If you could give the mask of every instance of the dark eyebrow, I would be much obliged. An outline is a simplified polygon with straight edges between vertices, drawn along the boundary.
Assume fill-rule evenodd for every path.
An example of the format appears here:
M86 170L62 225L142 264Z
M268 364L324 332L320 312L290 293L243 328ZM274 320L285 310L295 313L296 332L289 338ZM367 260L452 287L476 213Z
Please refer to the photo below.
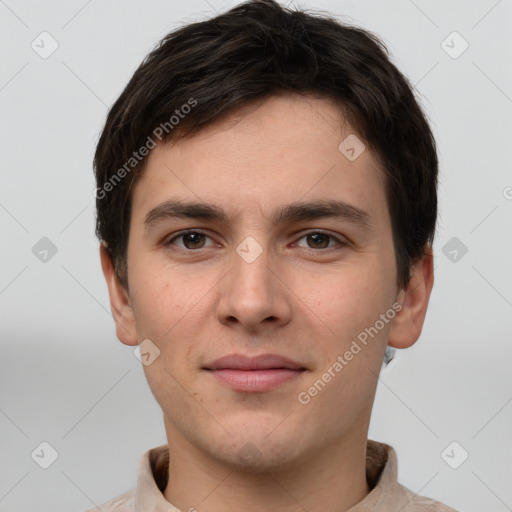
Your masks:
M334 218L353 223L364 229L369 230L373 225L370 215L361 209L341 201L329 200L316 200L318 201L292 203L279 208L272 215L271 219L274 224L281 224L307 220L313 220L323 218ZM152 209L145 217L144 224L146 229L163 220L175 218L185 218L209 221L218 221L226 224L230 221L228 215L218 206L201 202L187 202L172 200L163 203Z
M184 202L175 200L165 202L150 210L145 217L144 224L146 229L159 222L166 219L179 218L186 218L203 220L218 221L228 224L228 218L222 209L216 206L200 202Z
M353 223L367 230L371 229L372 225L372 221L370 216L366 211L341 201L331 200L316 200L318 201L292 203L277 210L272 217L274 223L277 224L307 220L312 220L324 218L333 218Z

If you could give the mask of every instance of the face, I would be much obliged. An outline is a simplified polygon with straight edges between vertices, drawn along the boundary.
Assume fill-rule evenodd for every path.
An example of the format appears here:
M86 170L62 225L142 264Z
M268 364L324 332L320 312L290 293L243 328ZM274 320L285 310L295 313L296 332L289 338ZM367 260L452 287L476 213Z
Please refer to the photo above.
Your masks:
M143 367L151 389L162 409L169 442L190 447L235 467L283 468L354 437L365 439L379 371L388 339L397 315L396 264L383 174L368 148L354 160L352 152L339 150L340 143L355 132L342 119L334 102L283 94L270 99L258 108L235 114L183 141L152 149L143 175L133 190L127 261L129 293L118 336L126 345L144 342L156 359Z

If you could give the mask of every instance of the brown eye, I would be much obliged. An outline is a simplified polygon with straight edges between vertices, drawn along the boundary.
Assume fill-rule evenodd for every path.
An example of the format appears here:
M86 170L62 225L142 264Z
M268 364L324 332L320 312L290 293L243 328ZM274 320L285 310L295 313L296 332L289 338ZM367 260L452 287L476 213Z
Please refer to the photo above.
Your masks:
M329 243L330 236L323 233L315 233L307 235L306 236L307 240L313 244L313 248L324 248L328 247Z
M201 249L208 246L205 245L205 239L210 238L202 232L196 231L189 231L187 232L183 232L174 237L169 241L167 245L176 245L174 242L181 239L182 241L182 246L178 245L179 248L191 250L197 249Z
M190 249L194 249L201 248L204 244L204 235L196 233L191 233L183 235L182 234L182 238L186 247Z
M331 234L318 231L305 234L301 239L306 239L307 246L301 245L299 246L309 249L327 249L336 246L336 245L345 247L346 243ZM335 243L331 243L333 240Z

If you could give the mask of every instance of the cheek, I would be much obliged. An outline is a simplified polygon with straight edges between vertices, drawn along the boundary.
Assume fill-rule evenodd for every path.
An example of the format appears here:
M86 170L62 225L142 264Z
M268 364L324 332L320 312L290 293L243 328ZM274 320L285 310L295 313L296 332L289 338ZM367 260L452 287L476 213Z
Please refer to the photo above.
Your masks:
M140 339L148 338L155 343L160 351L158 358L150 365L144 367L145 376L155 398L164 410L176 410L185 413L188 409L188 393L183 390L193 390L194 359L187 355L198 336L197 329L199 318L205 314L201 310L201 304L197 303L202 294L188 281L175 275L167 276L163 273L156 271L151 275L140 279L137 294L135 321ZM186 292L193 289L194 295Z
M163 341L168 331L172 329L182 309L182 305L175 299L176 295L171 292L171 288L169 284L155 279L143 279L137 290L134 310L134 314L138 333L148 337L157 341Z
M357 335L360 330L373 324L389 306L389 285L384 278L386 271L377 265L360 264L340 269L334 273L302 276L296 278L297 295L307 307L305 311L312 320L316 318L315 322L331 337L337 336L339 340L348 340Z
M187 373L192 371L197 359L198 343L205 342L204 325L211 319L213 312L204 310L210 306L208 290L212 291L212 284L203 276L195 275L187 276L175 269L171 271L153 264L151 273L139 273L136 295L135 320L139 339L148 338L156 344L160 350L160 363L181 381L188 378ZM153 370L148 368L147 376L152 379L160 377L151 375Z
M134 261L132 272L133 278L133 294L135 306L134 311L138 330L147 332L160 339L165 339L167 334L171 334L175 329L176 324L187 312L197 300L195 297L200 294L198 283L188 279L176 271L172 271L149 257L146 262L140 261Z

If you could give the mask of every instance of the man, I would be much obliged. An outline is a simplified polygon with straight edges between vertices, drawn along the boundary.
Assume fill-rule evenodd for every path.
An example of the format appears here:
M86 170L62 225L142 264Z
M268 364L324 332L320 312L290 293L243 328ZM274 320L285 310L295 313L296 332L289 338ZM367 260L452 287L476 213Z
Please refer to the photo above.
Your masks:
M398 484L396 454L389 445L366 439L378 378L386 347L407 348L420 336L433 283L432 247L437 213L437 155L432 133L405 77L392 65L380 40L361 29L340 25L336 20L285 9L271 0L250 1L210 20L188 25L168 35L142 63L109 113L95 155L98 236L101 241L100 254L119 340L127 345L138 346L150 387L163 412L168 444L148 451L141 459L137 487L100 507L104 511L303 511L307 512L453 510L438 502L418 495Z

